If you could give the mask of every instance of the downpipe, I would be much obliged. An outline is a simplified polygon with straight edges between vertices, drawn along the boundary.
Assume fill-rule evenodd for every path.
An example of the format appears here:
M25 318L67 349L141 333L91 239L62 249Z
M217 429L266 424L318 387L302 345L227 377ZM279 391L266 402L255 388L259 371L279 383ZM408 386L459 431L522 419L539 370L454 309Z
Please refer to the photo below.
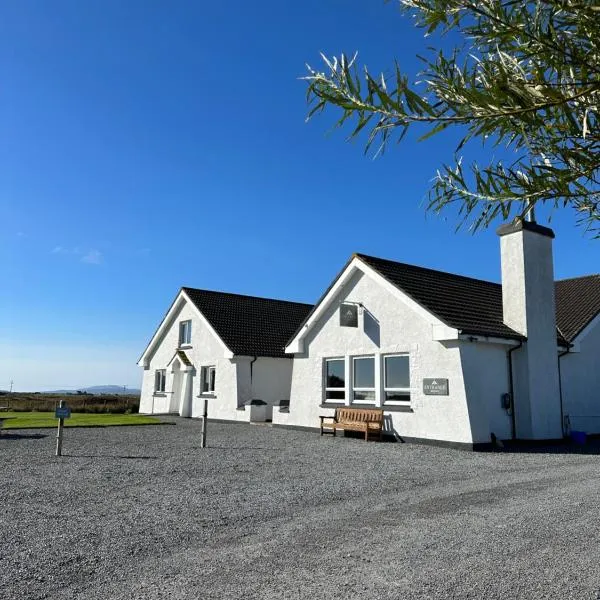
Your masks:
M517 346L514 346L507 351L508 372L509 378L510 409L511 423L511 439L516 441L516 423L515 412L514 389L514 381L513 370L512 353L523 347L523 341L521 340Z

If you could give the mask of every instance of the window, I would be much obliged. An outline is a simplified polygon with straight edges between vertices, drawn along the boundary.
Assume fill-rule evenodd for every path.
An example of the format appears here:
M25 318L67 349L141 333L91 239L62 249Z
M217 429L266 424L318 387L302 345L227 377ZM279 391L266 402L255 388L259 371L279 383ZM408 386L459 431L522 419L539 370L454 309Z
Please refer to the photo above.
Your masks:
M342 403L345 401L345 363L344 359L326 359L325 364L325 402Z
M180 346L184 345L191 344L191 320L188 320L179 322L179 344Z
M202 388L202 393L215 393L215 386L216 370L214 366L208 366L202 368L201 384Z
M375 359L372 357L358 357L353 359L353 403L375 404Z
M155 370L155 384L154 388L155 392L165 392L166 374L166 370L162 369L163 370Z
M388 356L384 357L384 402L390 404L405 404L410 403L410 386L409 355L396 355L394 356Z

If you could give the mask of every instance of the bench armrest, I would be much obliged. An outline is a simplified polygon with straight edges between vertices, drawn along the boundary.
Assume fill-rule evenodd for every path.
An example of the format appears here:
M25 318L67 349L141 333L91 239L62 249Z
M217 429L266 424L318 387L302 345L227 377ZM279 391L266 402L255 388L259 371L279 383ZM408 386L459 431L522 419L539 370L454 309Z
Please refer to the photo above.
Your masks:
M337 422L335 416L328 416L320 415L319 417L321 421L321 424L325 419L329 419L333 421L333 422Z

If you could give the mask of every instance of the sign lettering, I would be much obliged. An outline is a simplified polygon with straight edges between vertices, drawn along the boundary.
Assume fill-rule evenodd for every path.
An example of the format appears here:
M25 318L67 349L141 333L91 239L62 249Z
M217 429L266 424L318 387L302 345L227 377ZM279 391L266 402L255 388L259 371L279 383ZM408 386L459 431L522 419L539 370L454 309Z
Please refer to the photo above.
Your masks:
M423 393L426 395L442 395L446 396L449 395L449 386L447 378L423 378Z

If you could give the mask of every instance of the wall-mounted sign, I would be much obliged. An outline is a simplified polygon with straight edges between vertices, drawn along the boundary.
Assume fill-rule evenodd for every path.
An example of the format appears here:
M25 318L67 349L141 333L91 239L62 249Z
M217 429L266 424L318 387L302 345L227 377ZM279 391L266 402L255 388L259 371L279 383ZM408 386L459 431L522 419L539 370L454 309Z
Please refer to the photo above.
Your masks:
M347 327L358 327L358 306L354 304L342 304L339 309L340 315L340 326Z
M448 379L444 378L423 378L423 393L426 395L449 395L449 390Z

